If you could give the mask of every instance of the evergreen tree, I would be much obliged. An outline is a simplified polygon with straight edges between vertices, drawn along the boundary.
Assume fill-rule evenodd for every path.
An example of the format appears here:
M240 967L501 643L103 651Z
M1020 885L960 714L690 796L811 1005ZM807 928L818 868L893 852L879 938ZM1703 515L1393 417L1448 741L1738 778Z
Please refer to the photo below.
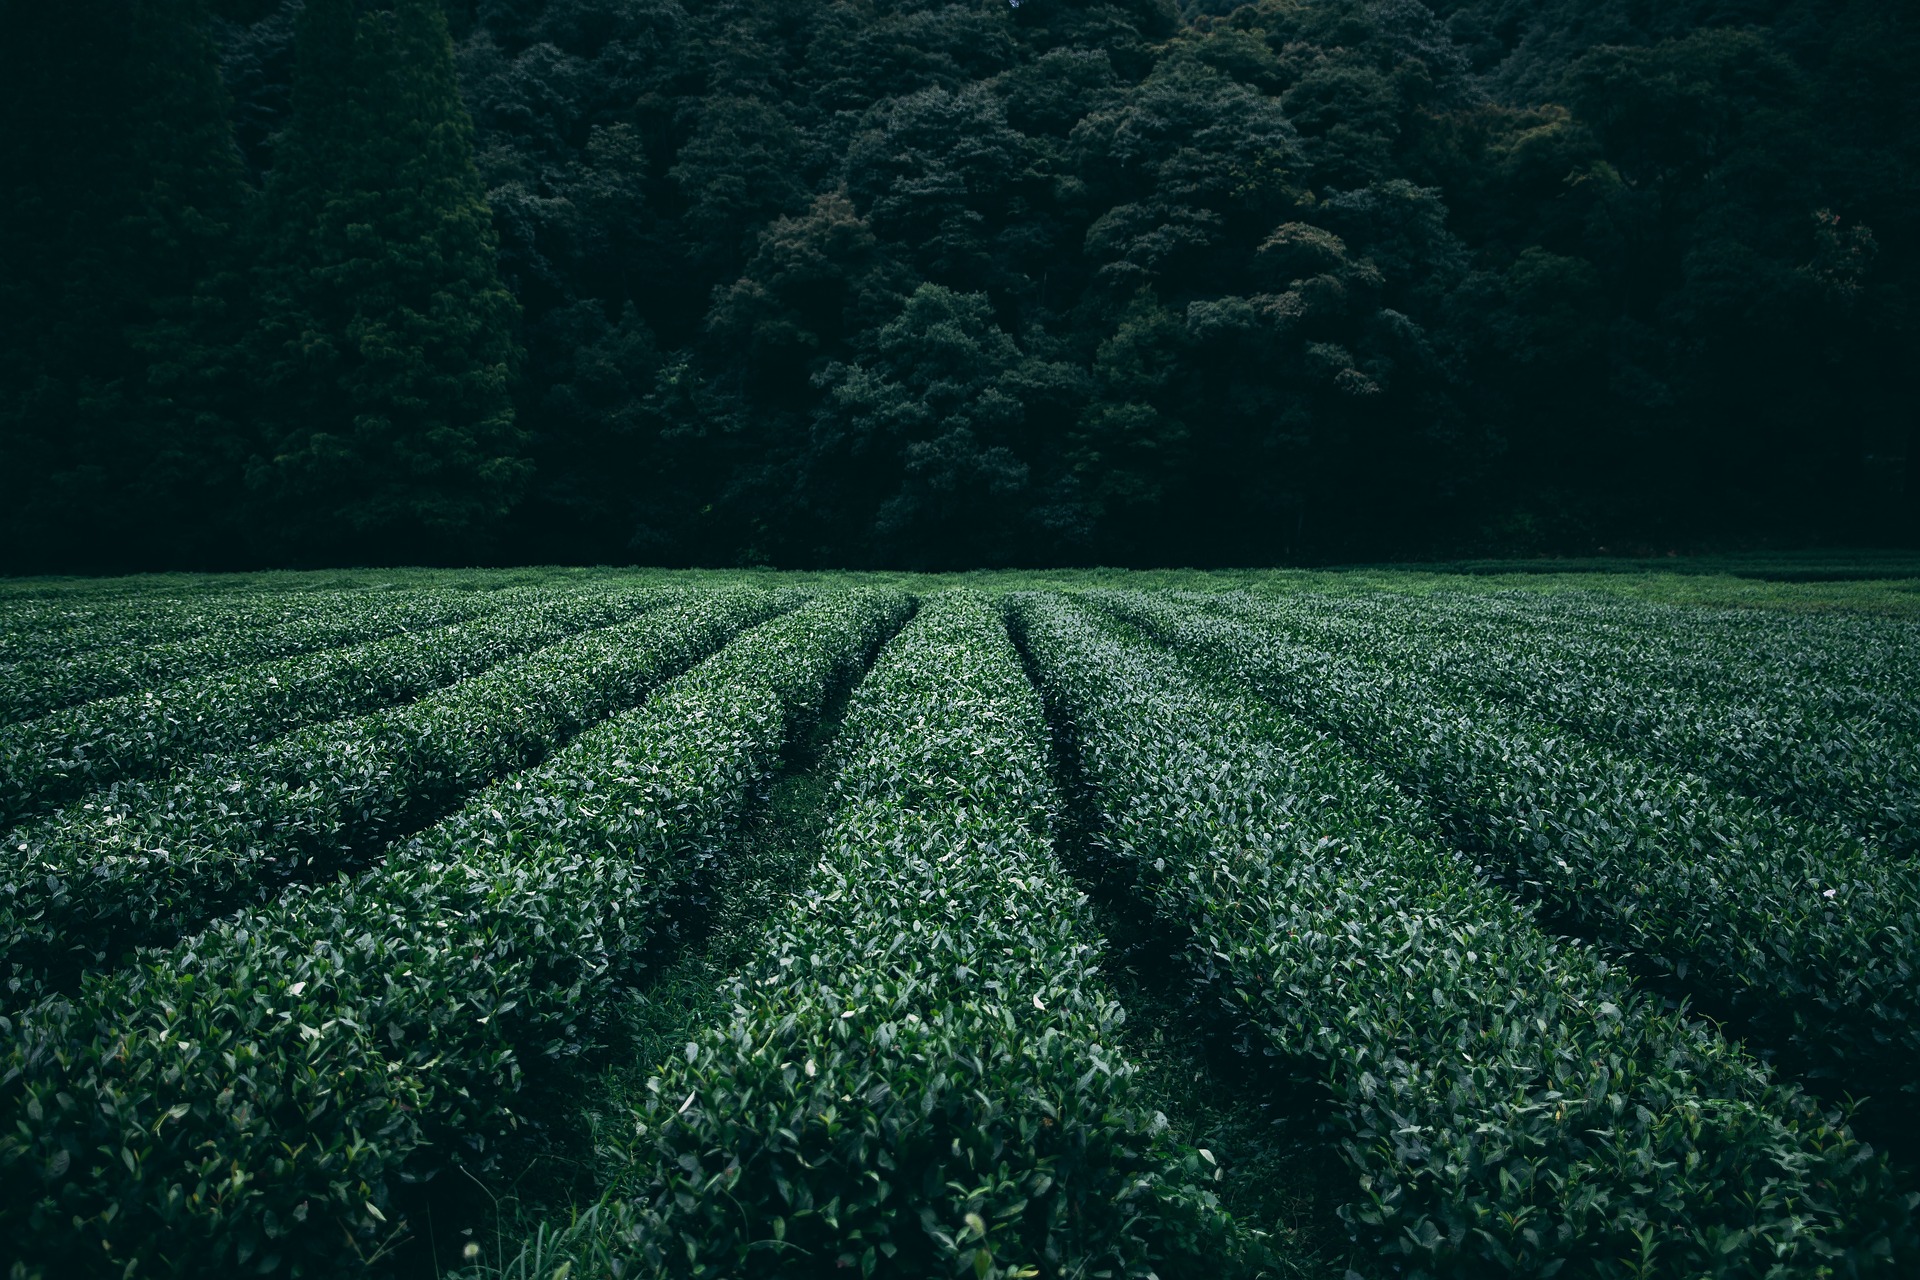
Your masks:
M523 488L528 469L509 394L518 308L498 278L490 216L472 159L470 122L459 98L445 17L435 0L398 0L391 8L359 7L351 0L310 0L301 19L292 117L269 188L270 237L259 270L259 418L264 436L249 478L264 507L261 540L279 555L310 562L364 554L387 559L472 559Z
M117 550L116 560L140 545L162 547L172 564L225 564L240 506L245 444L233 414L247 374L241 357L248 311L244 246L238 239L251 200L202 0L140 0L130 34L146 79L133 129L138 181L130 249L142 266L143 314L129 327L129 342L144 375L140 419L148 435L146 447L134 452L143 470L133 485L133 509L146 514L153 526Z
M0 467L13 481L4 524L6 568L158 567L198 556L206 510L231 505L222 485L235 473L221 406L223 372L230 366L235 270L232 230L246 195L202 0L83 0L55 6L7 0L0 12L0 170L6 173L0 212Z

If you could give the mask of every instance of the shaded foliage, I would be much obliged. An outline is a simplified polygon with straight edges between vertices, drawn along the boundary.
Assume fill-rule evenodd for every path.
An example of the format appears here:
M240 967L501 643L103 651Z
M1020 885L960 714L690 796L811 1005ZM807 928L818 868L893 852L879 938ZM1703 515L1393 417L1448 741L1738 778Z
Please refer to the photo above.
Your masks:
M1906 85L1920 60L1920 23L1908 9L1860 0L1581 0L1019 0L464 0L446 5L451 61L430 0L126 1L5 10L10 163L6 209L0 445L31 495L9 511L5 559L12 567L329 559L579 559L934 566L1075 561L1234 563L1477 549L1518 552L1912 538L1920 509L1920 422L1900 377L1914 356L1919 118ZM131 42L108 11L166 28Z
M458 98L447 31L436 0L398 0L393 10L357 10L353 0L309 0L302 14L291 120L265 193L266 232L256 270L257 326L252 340L257 449L247 479L263 500L287 513L261 541L276 558L374 557L393 544L439 555L472 550L477 533L506 513L526 474L506 378L517 357L512 331L515 303L496 277L490 217L469 155L468 120Z

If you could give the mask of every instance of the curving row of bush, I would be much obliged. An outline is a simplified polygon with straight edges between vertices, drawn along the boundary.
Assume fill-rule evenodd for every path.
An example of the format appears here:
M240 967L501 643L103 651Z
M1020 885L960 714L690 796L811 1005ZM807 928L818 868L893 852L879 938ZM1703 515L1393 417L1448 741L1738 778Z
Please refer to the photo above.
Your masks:
M263 661L478 619L538 598L537 593L523 589L498 592L433 590L398 593L337 592L302 600L301 612L277 622L268 610L248 609L191 637L162 642L142 635L64 655L40 657L0 666L0 722L26 720L63 707Z
M0 663L9 666L24 662L68 659L112 645L158 645L184 641L217 630L276 626L300 621L349 597L372 595L399 596L399 590L354 590L170 595L141 599L86 594L66 599L8 599L0 602Z
M1211 1276L1232 1272L1244 1245L1208 1190L1215 1170L1199 1153L1177 1149L1141 1097L1117 1043L1122 1013L1103 979L1083 899L1055 862L1049 834L1056 807L1042 713L994 605L971 594L932 597L856 692L840 734L834 816L810 885L771 930L762 961L736 981L733 1019L704 1032L651 1081L629 1184L576 1228L540 1245L542 1274L713 1276Z
M1294 618L1338 627L1424 633L1449 642L1507 643L1552 657L1569 644L1635 681L1669 688L1713 704L1749 704L1770 712L1802 707L1830 718L1866 717L1906 732L1920 726L1920 629L1910 622L1845 615L1793 614L1770 611L1687 608L1572 593L1438 591L1420 595L1389 591L1349 596L1239 592L1210 594L1207 599L1226 608L1246 608L1252 602Z
M1346 595L1254 589L1247 594L1296 606L1342 612L1357 610L1416 616L1429 611L1456 619L1470 615L1549 638L1557 632L1577 632L1659 665L1689 686L1707 692L1732 686L1766 695L1818 686L1848 690L1876 701L1885 700L1891 690L1906 686L1905 707L1916 710L1910 685L1920 658L1920 626L1910 619L1871 616L1848 612L1792 612L1776 609L1676 606L1598 592L1440 589L1432 592L1392 589Z
M393 848L377 868L319 888L297 888L126 969L87 978L76 998L50 997L18 1016L0 1059L0 1236L21 1253L17 1273L30 1277L245 1274L323 1276L351 1274L405 1229L397 1188L459 1162L483 1166L518 1125L534 1068L562 1064L594 1042L597 1010L608 985L631 978L670 898L720 855L777 765L782 746L905 617L903 596L862 591L828 598L758 627L662 690L645 706L590 730L539 768L494 784L453 817Z
M1567 736L1489 698L1447 689L1415 674L1368 666L1355 657L1301 646L1272 628L1202 616L1178 603L1135 594L1110 594L1102 602L1227 678L1249 685L1275 705L1335 731L1425 801L1452 839L1549 911L1554 920L1670 978L1794 1070L1856 1097L1920 1092L1912 1069L1920 1044L1920 865L1876 856L1854 835L1803 824L1694 776Z
M1183 673L1167 655L1123 643L1059 597L1015 596L1014 622L1089 795L1097 847L1130 870L1137 892L1191 942L1189 953L1221 1016L1325 1088L1359 1187L1345 1214L1413 1275L1752 1276L1894 1273L1920 1256L1910 1208L1884 1166L1841 1122L1703 1025L1668 1013L1590 948L1547 936L1527 912L1446 847L1416 804L1334 738Z
M303 729L229 758L152 783L131 782L12 833L0 853L0 967L15 994L57 986L138 946L163 945L224 911L270 896L290 880L329 877L405 830L422 825L492 779L534 765L590 724L641 702L652 689L717 649L739 630L800 602L793 594L740 590L699 593L661 606L630 622L585 632L399 707Z
M1486 694L1602 742L1686 769L1810 819L1840 823L1898 857L1920 850L1920 721L1901 709L1920 693L1920 670L1891 687L1819 680L1751 650L1715 627L1706 631L1719 643L1682 661L1672 657L1672 637L1689 633L1684 614L1675 618L1666 641L1639 637L1619 643L1556 613L1552 628L1525 627L1468 596L1417 605L1332 610L1295 598L1264 600L1229 594L1209 603L1310 644L1417 673L1450 689Z
M0 827L125 778L139 777L194 757L232 751L297 728L406 701L582 630L617 622L666 598L658 591L596 590L578 593L540 593L527 603L469 623L245 666L214 677L182 680L157 689L91 702L0 729Z
M308 615L316 604L336 595L441 589L442 584L426 577L409 586L333 587L293 590L262 590L237 578L215 580L237 589L222 589L204 581L190 585L156 579L148 592L113 591L101 580L44 587L39 593L23 593L17 581L0 588L0 663L68 656L109 643L161 643L190 638L211 628L247 621L257 625L291 621Z

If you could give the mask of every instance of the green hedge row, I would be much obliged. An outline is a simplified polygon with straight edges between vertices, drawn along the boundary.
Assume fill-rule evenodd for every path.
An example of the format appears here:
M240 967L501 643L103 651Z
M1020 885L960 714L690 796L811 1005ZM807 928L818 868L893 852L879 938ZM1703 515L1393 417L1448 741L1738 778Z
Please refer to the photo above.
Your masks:
M161 643L142 636L68 656L20 661L0 668L0 722L25 720L59 708L264 661L487 617L501 608L532 601L534 594L523 590L494 593L455 590L383 594L338 592L325 601L311 602L306 614L275 624L263 617L243 615L191 638Z
M1646 637L1622 644L1555 610L1551 628L1521 626L1469 596L1429 600L1414 608L1392 606L1331 611L1301 599L1257 600L1224 595L1212 603L1232 614L1272 626L1316 647L1339 649L1458 689L1486 694L1609 745L1681 767L1815 821L1837 822L1898 857L1920 850L1920 721L1906 711L1920 693L1920 667L1889 688L1820 680L1784 658L1748 648L1736 631L1721 632L1674 609L1673 634L1691 638L1687 660L1672 659L1673 642Z
M1054 861L1049 832L1056 806L1041 710L995 607L972 594L934 596L857 691L841 732L834 816L812 883L771 931L763 961L736 981L734 1018L701 1034L647 1086L655 1101L634 1119L643 1135L625 1192L557 1242L540 1241L542 1264L622 1276L1208 1276L1233 1272L1242 1242L1208 1190L1215 1171L1202 1155L1176 1148L1141 1097L1117 1044L1122 1013L1103 979L1082 897Z
M1790 612L1776 608L1720 608L1641 601L1606 591L1577 591L1573 589L1486 591L1404 581L1343 595L1253 583L1246 593L1271 601L1322 605L1339 611L1350 606L1414 611L1429 603L1470 608L1515 629L1535 629L1546 636L1561 625L1604 638L1626 651L1647 654L1700 687L1726 687L1726 678L1715 669L1724 654L1739 654L1778 668L1794 684L1854 685L1861 682L1884 691L1912 686L1912 675L1920 661L1920 625L1909 618L1876 618L1855 612ZM1766 691L1766 684L1736 676L1737 686Z
M864 593L829 598L757 628L656 694L647 705L589 731L537 770L496 783L453 817L392 850L383 864L352 879L287 894L114 974L89 976L76 999L49 998L19 1016L0 1060L0 1238L19 1249L25 1276L349 1275L401 1231L395 1186L464 1163L483 1165L518 1124L529 1062L563 1063L593 1042L596 1010L609 984L631 977L671 895L724 852L744 812L767 783L785 741L905 615L903 597Z
M665 598L657 591L598 591L537 594L526 603L468 623L246 666L214 677L183 680L158 689L95 701L0 729L0 826L125 778L138 777L197 756L228 752L300 727L405 701L581 630L617 622Z
M1391 592L1346 597L1252 592L1222 593L1212 598L1225 605L1255 599L1306 616L1489 638L1506 637L1549 654L1566 638L1578 637L1583 648L1615 662L1640 678L1718 702L1756 702L1769 708L1808 703L1840 716L1865 715L1888 719L1907 729L1920 723L1920 691L1913 686L1920 664L1920 628L1910 622L1845 615L1789 614L1759 610L1718 610L1650 604L1612 596L1438 591L1420 596Z
M289 880L327 877L405 830L422 824L495 777L533 766L588 725L641 702L651 689L714 651L739 630L801 601L793 594L740 590L697 593L654 609L634 621L579 634L403 706L298 731L231 758L151 784L125 782L96 801L70 807L48 820L16 830L0 850L0 969L16 994L62 984L87 968L107 964L134 946L159 946L249 899L267 898Z
M1191 940L1191 958L1228 1020L1326 1088L1359 1187L1345 1214L1413 1275L1738 1276L1896 1274L1893 1250L1910 1266L1920 1242L1885 1166L1834 1117L1703 1025L1670 1015L1588 947L1548 937L1522 908L1444 846L1417 805L1333 738L1187 676L1166 656L1121 643L1058 597L1015 596L1014 621L1098 813L1096 844L1134 872L1138 892Z
M1301 647L1272 628L1200 616L1176 603L1132 594L1102 596L1108 606L1281 707L1336 731L1423 798L1454 840L1551 912L1556 921L1669 976L1781 1058L1784 1066L1856 1096L1920 1091L1913 1069L1920 1043L1920 863L1876 857L1854 836L1797 824L1775 811L1688 774L1566 736L1490 699L1446 689L1416 675L1367 666L1357 655Z
M1773 699L1815 692L1856 700L1859 705L1901 714L1910 726L1920 709L1912 693L1914 673L1920 662L1920 626L1909 620L1836 613L1791 613L1775 610L1678 606L1633 600L1605 593L1441 590L1419 593L1391 590L1343 596L1254 590L1247 595L1329 615L1369 614L1401 618L1483 618L1499 628L1551 642L1558 634L1575 633L1608 646L1668 683L1716 697L1737 696Z
M399 601L402 595L440 594L431 588L426 591L348 589L293 593L225 594L196 593L142 600L78 597L56 600L11 600L0 604L0 664L70 659L111 646L154 646L186 641L217 631L233 632L295 624L363 597Z

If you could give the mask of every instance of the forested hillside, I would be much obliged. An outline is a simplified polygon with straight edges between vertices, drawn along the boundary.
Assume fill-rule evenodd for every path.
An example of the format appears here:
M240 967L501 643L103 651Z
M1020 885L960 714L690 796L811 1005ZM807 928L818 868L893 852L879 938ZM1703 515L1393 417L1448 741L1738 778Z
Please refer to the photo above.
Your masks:
M1886 0L1257 0L1111 0L67 0L0 0L0 559L9 570L500 559L944 567L1029 563L1227 564L1466 551L1523 552L1912 539L1920 506L1920 420L1911 391L1920 297L1920 12Z

